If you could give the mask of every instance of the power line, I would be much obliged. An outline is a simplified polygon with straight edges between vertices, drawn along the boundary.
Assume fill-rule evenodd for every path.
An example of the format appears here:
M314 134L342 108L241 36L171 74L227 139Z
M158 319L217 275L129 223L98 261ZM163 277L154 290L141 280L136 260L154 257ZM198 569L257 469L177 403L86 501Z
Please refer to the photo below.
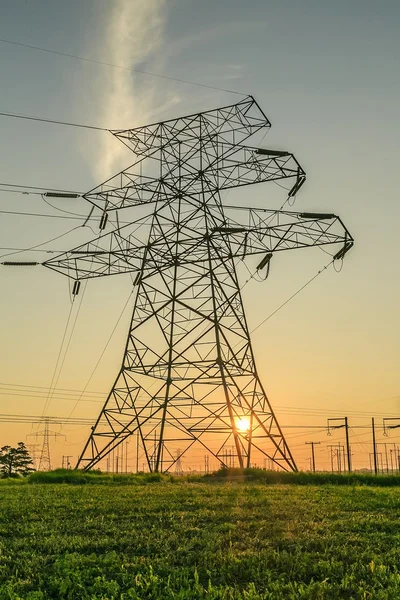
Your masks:
M72 301L65 326L61 343L53 373L50 385L44 407L42 413L42 417L44 417L47 408L50 403L52 393L54 393L54 389L55 385L56 375L61 357L63 348L72 314L74 304Z
M43 386L20 386L12 384L0 384L0 395L20 397L45 398L50 388ZM89 392L85 390L70 390L62 388L57 388L57 396L52 396L52 399L75 401L82 401L92 403L104 403L105 399L105 392ZM312 416L319 417L328 414L342 414L344 411L324 410L303 409L295 407L286 407L282 408L278 407L276 413L297 416ZM362 419L371 417L371 413L351 411L347 410L346 413L354 418ZM379 413L373 412L375 416L381 418L395 416L395 413ZM96 366L97 367L106 349L104 348ZM20 392L18 388L23 388Z
M40 247L57 240L66 235L76 230L76 229L80 229L80 226L77 226L60 235L53 238L44 242L33 246L27 249L26 249L27 250L32 251L30 250L35 250ZM3 257L9 256L20 253L21 252L26 250L22 250L18 250L14 252L10 252L6 254L1 255L0 258L5 258Z
M323 409L308 407L302 408L290 406L282 406L275 409L281 412L291 411L289 414L294 414L292 411L299 411L299 414L304 414L313 415L317 416L326 414L327 410ZM366 416L371 417L371 411L349 410L346 408L345 410L346 414L350 414L352 416ZM343 409L340 410L334 409L329 411L330 413L335 414L343 414ZM381 412L377 413L373 411L376 416L383 416L388 414L386 411L385 413ZM396 415L399 413L395 413Z
M17 188L33 190L40 190L42 191L38 193L41 195L41 193L49 191L53 192L68 193L75 193L81 195L81 192L78 192L70 190L51 188L47 187L31 186L8 183L1 182L0 186L6 186L12 188ZM3 190L0 189L0 191L5 191Z
M51 254L62 254L68 251L63 250L49 250L34 248L28 248L8 247L0 247L0 250L8 250L13 251L9 254L15 254L25 252L39 252ZM8 256L8 254L6 254L2 256Z
M0 39L0 42L18 46L30 49L75 59L96 64L134 72L163 79L200 87L206 88L242 96L247 96L244 93L215 86L200 83L173 77L140 69L118 65L98 60L71 54L36 46L26 44L4 39ZM93 129L99 129L101 128L91 127Z
M70 212L72 211L67 211L51 204L44 196L44 194L42 194L42 200L49 206L55 210L59 211L68 215L77 216L86 219L87 217L87 215L82 215L78 213Z
M94 374L98 367L115 332L126 309L128 305L133 292L133 289L129 295L123 307L115 325L101 353L99 358L96 363L85 385L83 390L69 414L69 418L76 409L84 394L89 384L92 379Z
M64 353L61 363L59 367L58 373L53 385L53 389L49 393L43 413L47 410L52 400L63 368L70 346L72 338L80 312L85 294L88 280L86 280L78 307L72 326ZM71 304L71 308L72 308L75 297L73 297ZM61 348L64 342L64 337L61 346Z
M24 195L42 195L42 193L40 192L30 192L12 189L1 189L0 187L0 192L6 193L4 192L11 193L18 193Z
M79 424L84 425L90 425L92 422L92 420L88 418L76 418L68 419L64 417L59 417L53 416L47 417L43 417L36 415L24 415L1 413L0 416L0 422L13 423L29 423L27 424L36 423L42 423L46 420L52 424L71 424L75 425Z
M21 389L28 391L37 390L43 390L43 392L36 392L39 393L45 393L50 389L49 386L43 386L24 384L18 384L7 382L0 382L0 389L8 389L14 391ZM58 388L57 392L64 392L70 395L74 396L78 395L83 396L89 396L104 397L104 391L97 391L81 390L73 388ZM319 414L325 415L327 411L322 409L316 409L309 407L302 408L290 406L277 406L277 411L285 411L289 410L296 411L319 413L314 416L319 416ZM362 411L346 410L345 413L350 413L355 416L361 416L365 414L369 417L371 416L371 411ZM392 397L375 400L377 402L384 400L391 400L400 397L400 396L394 396ZM329 409L329 413L338 413L342 414L344 410L333 410ZM387 416L387 412L384 413L380 412L378 416L382 415ZM131 295L131 293L129 294L128 301ZM125 305L122 311L122 313L125 309Z
M333 264L334 260L326 265L320 270L310 279L293 294L284 302L255 327L249 332L251 333L255 332L259 328L294 298L311 283L321 274L332 264Z
M46 395L44 392L35 394L29 394L22 392L12 393L17 391L15 390L11 391L5 391L1 390L0 395L7 396L30 398L42 399L46 399ZM52 398L58 400L76 401L76 397L57 395L53 395ZM99 404L100 403L104 403L104 399L100 400L96 400L92 398L79 398L79 400L86 402Z
M109 132L109 129L88 125L69 122L52 119L50 119L29 115L25 115L16 113L1 111L0 116L3 116L12 118L29 120L67 126L94 130L105 131Z
M46 419L49 419L49 422L61 424L72 424L93 425L93 419L89 417L77 417L49 416L44 417L40 415L24 415L5 413L0 413L0 422L25 423L42 422ZM326 428L324 425L282 425L282 429L306 430L301 433L290 434L290 438L301 437L307 435L313 431L318 430L318 432L323 433ZM350 429L367 429L366 435L371 429L370 425L355 425ZM366 443L360 440L358 443L362 445ZM218 439L225 439L222 437Z
M77 216L52 215L48 214L13 211L0 210L0 214L8 214L26 216L34 217L51 218L61 219L78 220L82 221L82 218L85 218L85 215ZM102 219L99 217L89 217L90 220L100 221Z
M6 382L0 382L0 386L12 387L21 388L33 388L47 390L49 389L49 386L26 385L27 384L17 384ZM68 388L59 388L60 391L82 393L82 391L80 390ZM86 394L93 394L95 395L102 394L102 392L98 391L87 391Z

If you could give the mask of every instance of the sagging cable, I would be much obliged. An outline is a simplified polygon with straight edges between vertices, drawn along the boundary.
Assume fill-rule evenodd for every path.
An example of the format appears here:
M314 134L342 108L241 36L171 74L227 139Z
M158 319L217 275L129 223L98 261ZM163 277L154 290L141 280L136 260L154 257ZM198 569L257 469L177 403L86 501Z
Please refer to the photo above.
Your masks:
M88 222L90 219L95 207L93 205L90 211L83 224L82 223L82 227L85 227Z

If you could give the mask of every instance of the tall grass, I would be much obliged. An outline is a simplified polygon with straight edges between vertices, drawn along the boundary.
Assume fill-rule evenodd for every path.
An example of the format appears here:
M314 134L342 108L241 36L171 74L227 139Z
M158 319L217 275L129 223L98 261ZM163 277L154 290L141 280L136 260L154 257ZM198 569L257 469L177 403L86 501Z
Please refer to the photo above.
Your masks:
M232 468L230 469L222 469L216 472L204 475L203 479L208 482L217 481L249 481L267 484L286 484L309 485L323 485L327 484L340 485L357 485L380 486L396 486L400 485L400 475L392 475L388 474L375 476L369 473L325 473L270 471L254 468L246 469Z
M172 483L185 481L192 483L249 482L266 485L281 484L308 485L351 485L380 486L400 486L400 475L380 475L376 476L366 473L321 473L270 471L259 469L245 469L233 468L231 469L222 469L213 473L202 475L175 476L171 474L151 473L125 474L116 474L104 473L98 470L85 472L78 470L59 469L49 472L35 472L24 480L30 484L71 484L75 485L92 484L141 485L160 483Z
M55 484L55 483L80 485L85 484L94 484L145 485L151 483L155 483L169 480L170 476L159 473L120 474L114 474L104 473L97 470L84 472L80 470L60 469L47 472L36 472L31 474L27 479L27 483L34 484Z

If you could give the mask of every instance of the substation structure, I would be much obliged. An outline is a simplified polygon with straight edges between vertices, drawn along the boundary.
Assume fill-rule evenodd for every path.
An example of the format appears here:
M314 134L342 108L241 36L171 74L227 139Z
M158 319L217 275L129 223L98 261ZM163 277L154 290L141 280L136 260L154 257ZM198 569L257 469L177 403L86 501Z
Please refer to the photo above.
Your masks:
M289 197L293 197L305 181L305 173L292 153L250 146L252 138L258 138L270 128L269 121L252 96L233 105L132 129L110 132L133 151L136 159L131 166L84 195L86 200L103 211L100 237L47 261L43 265L75 279L74 294L78 291L81 280L131 272L135 288L135 303L120 370L77 463L78 468L91 469L131 435L137 434L149 471L169 471L194 444L224 465L224 457L233 453L237 465L245 468L256 460L270 460L284 470L296 470L296 464L265 392L256 367L237 274L237 263L256 256L257 269L268 269L273 253L316 246L339 245L335 257L341 259L353 244L353 239L337 215L223 205L220 193L230 188L290 180ZM109 212L140 206L145 215L107 233L105 227Z

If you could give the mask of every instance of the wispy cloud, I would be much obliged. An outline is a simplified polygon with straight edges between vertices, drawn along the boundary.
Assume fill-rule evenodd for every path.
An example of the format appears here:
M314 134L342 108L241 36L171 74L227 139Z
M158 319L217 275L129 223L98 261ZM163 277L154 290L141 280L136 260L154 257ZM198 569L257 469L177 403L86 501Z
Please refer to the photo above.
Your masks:
M168 46L164 52L164 58L173 59L198 46L206 48L213 44L217 44L220 47L224 39L236 36L251 35L252 32L256 32L265 29L266 25L265 21L227 21L223 23L219 23L213 26L209 26L202 29L198 29L195 33L183 34L173 40L170 40ZM242 65L236 65L240 68Z
M164 30L166 22L167 0L114 0L106 21L104 36L101 43L102 59L116 65L147 70L148 64L160 51L163 41ZM158 102L156 90L159 85L158 81L144 75L122 69L110 68L105 85L99 87L98 121L112 128L130 128L146 123ZM120 169L121 155L126 156L126 149L110 136L102 141L97 149L97 158L95 162L95 175L99 182L109 177ZM166 98L166 101L174 102L174 98Z

